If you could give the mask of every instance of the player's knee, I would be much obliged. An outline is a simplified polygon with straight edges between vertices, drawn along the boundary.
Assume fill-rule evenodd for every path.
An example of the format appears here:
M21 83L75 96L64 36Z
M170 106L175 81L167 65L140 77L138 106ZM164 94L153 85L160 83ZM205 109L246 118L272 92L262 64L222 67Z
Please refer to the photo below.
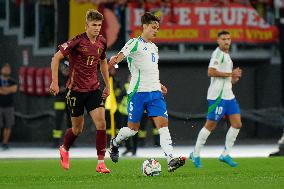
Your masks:
M157 129L163 128L164 127L168 127L168 119L163 117L159 117L158 119L154 119L154 122Z
M211 132L216 129L214 128L216 127L211 126L205 126L206 129Z
M106 128L106 121L102 119L103 120L98 120L96 123L96 128L99 130L105 130Z
M214 123L206 123L204 127L209 131L212 132L214 129L215 131L216 125L215 123Z
M72 127L72 132L73 130L74 135L78 136L82 133L83 129L83 127Z
M136 123L132 122L128 122L127 125L128 128L134 131L137 131L138 133L140 126L140 122L134 122Z
M238 129L240 129L242 126L242 122L240 122L232 124L232 127Z

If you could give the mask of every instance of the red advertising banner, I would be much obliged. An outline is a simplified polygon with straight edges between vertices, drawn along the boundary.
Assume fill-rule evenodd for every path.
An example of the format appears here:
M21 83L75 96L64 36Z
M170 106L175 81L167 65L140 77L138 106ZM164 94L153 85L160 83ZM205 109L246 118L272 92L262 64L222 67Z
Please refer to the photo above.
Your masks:
M146 5L149 11L161 16L160 29L154 42L162 43L165 42L193 42L211 43L216 41L218 31L223 30L228 30L231 34L232 40L235 42L258 43L270 43L278 41L278 31L276 26L272 26L265 22L265 20L259 16L255 9L249 6L245 6L236 4L232 4L224 6L215 6L209 3L203 4L199 4L179 3L172 6L174 8L162 7L158 7L152 4ZM131 29L130 37L138 37L141 33L141 16L144 12L144 8L137 8L134 3L128 5L130 16L130 31Z

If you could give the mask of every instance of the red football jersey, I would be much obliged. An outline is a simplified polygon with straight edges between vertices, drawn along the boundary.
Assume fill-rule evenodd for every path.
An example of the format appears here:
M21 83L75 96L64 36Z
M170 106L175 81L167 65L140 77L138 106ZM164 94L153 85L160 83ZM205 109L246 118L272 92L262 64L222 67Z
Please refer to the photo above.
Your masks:
M78 35L72 39L61 45L59 45L59 49L65 57L68 57L69 63L69 77L65 87L78 92L86 92L93 91L99 88L98 71L97 69L100 61L106 59L106 40L103 36L99 35L94 43L90 41L86 33L83 33Z

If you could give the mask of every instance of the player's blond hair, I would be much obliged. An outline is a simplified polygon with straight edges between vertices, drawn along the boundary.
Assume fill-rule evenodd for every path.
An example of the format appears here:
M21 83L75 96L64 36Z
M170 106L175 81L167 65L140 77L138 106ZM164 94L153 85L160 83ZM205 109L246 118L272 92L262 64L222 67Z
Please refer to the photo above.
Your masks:
M98 11L94 9L89 9L86 13L86 22L95 21L100 21L104 20L103 15Z

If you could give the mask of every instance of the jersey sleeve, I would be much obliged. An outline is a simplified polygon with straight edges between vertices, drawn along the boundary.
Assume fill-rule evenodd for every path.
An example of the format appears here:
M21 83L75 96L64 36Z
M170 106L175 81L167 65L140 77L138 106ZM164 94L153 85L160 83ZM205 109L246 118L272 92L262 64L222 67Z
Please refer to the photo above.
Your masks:
M216 69L220 66L222 59L224 55L221 51L214 51L212 54L209 65L208 67L210 68L214 68Z
M100 59L103 60L106 58L106 54L107 44L105 39L103 39L104 48L100 56Z
M121 50L120 53L123 53L125 57L129 56L130 54L136 52L138 47L138 39L137 41L134 37L133 39L130 39L124 46Z
M72 49L74 49L78 43L79 43L80 39L79 37L76 37L58 46L59 48L59 49L64 56L65 57L66 57L71 53Z

